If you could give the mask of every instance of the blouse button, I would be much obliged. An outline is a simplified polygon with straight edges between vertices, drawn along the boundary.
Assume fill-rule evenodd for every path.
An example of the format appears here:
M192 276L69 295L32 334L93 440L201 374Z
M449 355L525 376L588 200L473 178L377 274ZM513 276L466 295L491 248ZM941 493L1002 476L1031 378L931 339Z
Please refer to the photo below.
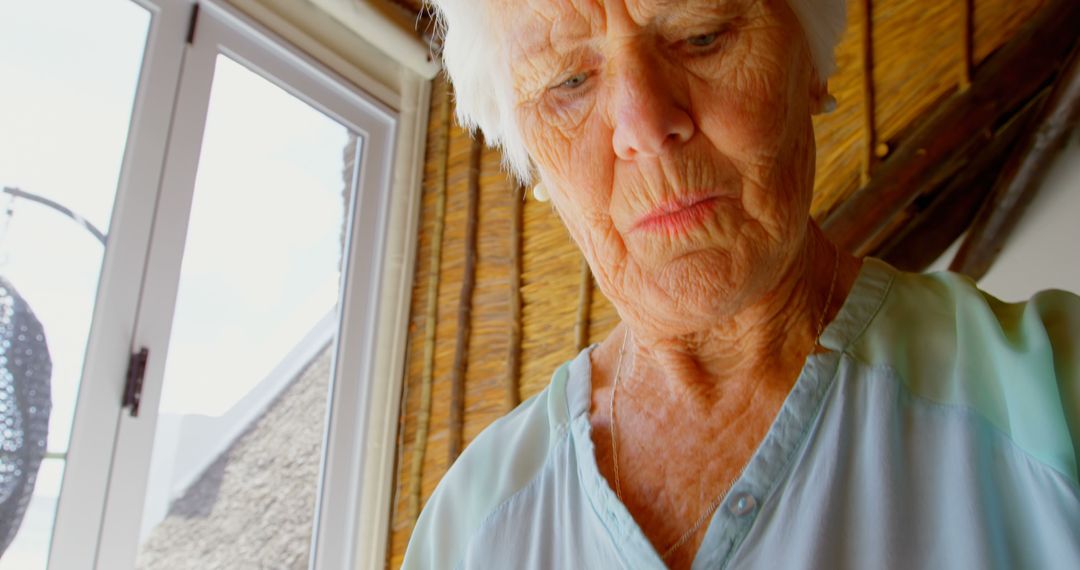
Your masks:
M738 517L744 516L752 512L756 506L756 501L754 497L748 493L742 492L744 493L739 493L733 497L734 500L730 503L729 510L732 514Z

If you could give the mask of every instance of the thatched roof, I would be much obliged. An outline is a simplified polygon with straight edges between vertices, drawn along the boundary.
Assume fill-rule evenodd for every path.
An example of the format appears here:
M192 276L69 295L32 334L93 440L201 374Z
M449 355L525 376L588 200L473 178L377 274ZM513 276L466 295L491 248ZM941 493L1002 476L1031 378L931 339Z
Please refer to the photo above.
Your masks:
M318 354L257 421L218 458L183 495L172 503L168 514L141 546L136 565L139 569L200 570L236 570L252 568L303 569L308 565L326 410L326 399L332 353L330 345Z

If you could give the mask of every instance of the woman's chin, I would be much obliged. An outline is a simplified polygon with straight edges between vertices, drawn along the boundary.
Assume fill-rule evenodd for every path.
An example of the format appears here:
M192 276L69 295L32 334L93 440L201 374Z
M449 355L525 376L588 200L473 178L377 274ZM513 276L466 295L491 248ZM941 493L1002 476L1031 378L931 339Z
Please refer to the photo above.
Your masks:
M745 271L746 265L738 263L727 250L712 248L691 251L668 261L656 275L654 288L666 298L665 304L670 305L673 314L679 315L677 320L684 321L702 318L710 322L731 311L732 307L739 304L747 279L751 277Z
M693 286L697 278L714 283L719 276L731 275L742 256L739 252L745 249L738 236L726 236L706 226L671 235L647 235L639 236L627 243L631 255L643 269L656 276L657 281L684 286Z
M711 258L721 256L728 249L722 240L717 240L715 234L705 228L696 228L688 231L671 234L658 234L636 235L626 243L631 255L641 265L649 268L654 272L667 272L670 266L703 263L697 258Z

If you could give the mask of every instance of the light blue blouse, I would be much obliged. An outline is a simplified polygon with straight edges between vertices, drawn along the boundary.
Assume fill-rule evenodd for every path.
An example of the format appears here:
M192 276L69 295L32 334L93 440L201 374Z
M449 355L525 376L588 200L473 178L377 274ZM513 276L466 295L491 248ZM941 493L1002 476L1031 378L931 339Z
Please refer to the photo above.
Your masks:
M969 280L954 274L917 275L900 272L879 261L867 259L842 309L821 337L827 352L811 356L762 443L711 520L693 568L757 568L1080 569L1080 487L1077 467L1080 443L1080 298L1061 291L1042 292L1023 304L1005 304L979 291ZM598 470L590 434L590 362L588 349L556 371L548 388L482 432L447 473L419 517L404 562L404 569L664 569L662 560Z

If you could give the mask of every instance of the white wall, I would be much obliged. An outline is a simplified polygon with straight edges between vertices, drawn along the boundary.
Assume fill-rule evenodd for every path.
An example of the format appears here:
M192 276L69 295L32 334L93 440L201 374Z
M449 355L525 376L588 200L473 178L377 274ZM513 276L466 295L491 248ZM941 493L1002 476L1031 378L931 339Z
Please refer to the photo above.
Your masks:
M1007 242L1005 248L988 273L979 283L981 289L1005 301L1024 301L1037 291L1053 288L1066 290L1080 295L1080 133L1074 133L1066 147L1056 159L1048 174L1043 187L1030 205ZM947 269L959 245L959 241L931 266L930 271Z

